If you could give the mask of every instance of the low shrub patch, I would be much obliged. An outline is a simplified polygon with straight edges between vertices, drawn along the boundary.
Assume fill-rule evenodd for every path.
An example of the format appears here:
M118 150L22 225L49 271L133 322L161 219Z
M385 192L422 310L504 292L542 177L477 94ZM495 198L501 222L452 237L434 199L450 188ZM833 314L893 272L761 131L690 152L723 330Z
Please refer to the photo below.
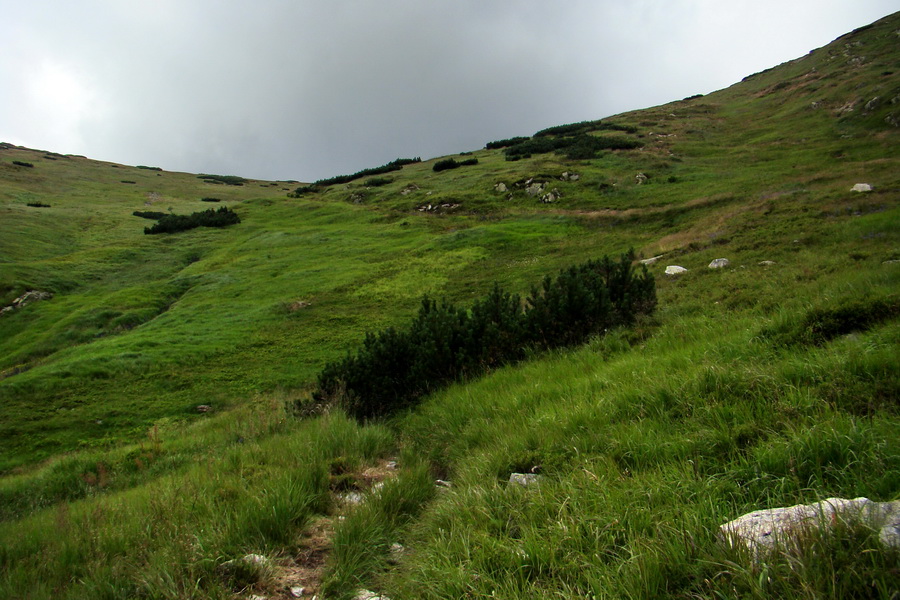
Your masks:
M213 197L205 197L200 199L202 200L200 201L207 202L212 202L216 203L221 202L221 199Z
M150 227L144 229L144 234L172 233L201 227L223 227L239 223L240 219L237 214L227 207L221 207L217 210L211 209L186 215L165 215L159 219L157 223Z
M126 184L134 184L138 183L136 181L128 180L121 180L121 183Z
M855 332L867 330L881 323L897 317L900 313L900 300L893 298L858 299L846 300L833 306L811 308L800 320L773 326L763 331L763 337L770 339L777 346L805 345L810 346L822 345L840 336Z
M224 175L200 174L197 177L210 183L215 183L236 186L241 186L248 181L244 178L238 176Z
M518 136L511 138L498 140L489 142L485 145L485 149L499 149L504 148L518 144L526 141L530 139L528 136Z
M315 186L326 186L345 183L364 177L378 175L399 170L406 165L421 162L421 158L417 157L413 158L399 158L379 167L364 169L350 175L342 175L330 178L319 180L315 182Z
M44 208L44 207L48 208L52 206L51 205L40 202L29 202L26 206L33 207Z
M463 166L478 165L478 159L476 158L466 159L461 161L457 161L452 158L448 158L436 162L433 166L433 171L438 172L457 168Z
M12 162L12 164L19 166L30 168L32 168L35 166L31 163L20 161L17 160Z
M157 220L161 219L167 216L169 216L168 213L153 211L134 211L132 214L135 216L148 219Z
M389 328L378 333L368 333L361 348L340 361L329 363L319 374L313 400L317 403L340 402L349 413L360 420L386 416L415 404L421 397L454 381L480 374L491 368L521 360L529 350L542 350L578 344L607 329L633 323L637 315L652 312L656 304L655 281L644 266L639 274L632 268L633 252L629 252L616 262L606 257L562 270L555 278L546 277L540 286L534 287L524 303L518 295L508 293L497 286L468 310L456 307L447 302L423 298L418 314L405 329Z
M633 139L622 137L606 137L582 134L570 137L552 137L546 136L536 137L522 143L507 148L503 151L508 160L516 160L536 154L554 152L565 155L571 159L587 159L595 157L597 152L601 150L612 150L633 149L643 146L641 142Z
M140 169L156 171L162 171L162 168L142 165L137 165L136 169L137 168Z

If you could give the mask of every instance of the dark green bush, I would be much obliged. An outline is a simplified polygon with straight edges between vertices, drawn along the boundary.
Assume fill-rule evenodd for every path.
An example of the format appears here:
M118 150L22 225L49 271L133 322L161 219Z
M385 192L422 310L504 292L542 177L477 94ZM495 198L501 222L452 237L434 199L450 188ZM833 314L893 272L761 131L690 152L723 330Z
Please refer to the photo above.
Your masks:
M137 168L140 169L156 171L162 171L162 168L142 165L137 165L136 169Z
M369 176L373 176L399 170L406 165L421 162L421 158L417 157L413 158L399 158L379 167L370 168L362 170L350 175L342 175L316 181L314 186L326 186L347 183L356 179Z
M897 317L900 313L900 301L896 298L875 298L846 300L834 306L812 308L798 321L787 322L765 329L762 333L763 337L769 339L777 346L806 345L822 345L839 336L870 329L878 324Z
M518 136L516 137L493 141L486 144L484 149L498 149L516 145L531 139L526 136Z
M132 214L135 216L148 219L154 220L158 220L170 215L168 213L152 211L134 211Z
M457 168L463 166L470 166L478 164L478 159L474 158L466 159L461 161L457 161L452 158L438 160L433 166L433 171L438 172Z
M204 197L200 199L202 200L200 201L207 202L211 202L216 203L221 202L221 199L213 197Z
M599 150L607 150L633 149L642 146L639 141L624 137L605 137L583 134L570 137L551 137L547 135L533 138L523 143L508 147L504 151L508 160L516 160L516 156L522 158L535 154L554 152L565 154L569 159L586 159L593 158Z
M172 233L201 227L223 227L239 223L240 219L237 214L227 207L221 207L217 210L211 209L186 215L165 215L159 219L157 223L150 227L144 229L144 234Z
M11 162L13 163L12 164L19 166L30 168L32 168L35 166L31 163L16 160Z
M297 187L294 191L287 193L288 197L294 198L298 198L305 194L314 193L319 191L319 187L314 184L303 186Z
M365 181L364 185L371 187L378 187L383 186L389 184L393 182L393 178L384 178L374 177Z
M454 158L450 158L437 161L433 166L433 171L438 172L457 168L461 165Z
M421 397L454 381L480 374L491 368L520 360L531 350L542 350L579 344L609 328L633 323L638 314L653 312L656 304L655 282L644 266L639 274L632 269L633 252L628 252L617 262L604 258L566 269L555 278L548 277L533 290L525 303L497 286L468 310L458 308L445 301L438 302L425 297L415 318L406 329L389 328L377 334L367 333L362 347L342 360L328 364L319 374L313 400L318 403L339 401L351 415L361 420L386 416L415 404Z
M136 181L128 180L121 180L121 183L126 184L134 184L138 183Z
M197 177L210 183L217 183L235 186L241 186L248 181L244 178L238 176L205 174L199 174Z

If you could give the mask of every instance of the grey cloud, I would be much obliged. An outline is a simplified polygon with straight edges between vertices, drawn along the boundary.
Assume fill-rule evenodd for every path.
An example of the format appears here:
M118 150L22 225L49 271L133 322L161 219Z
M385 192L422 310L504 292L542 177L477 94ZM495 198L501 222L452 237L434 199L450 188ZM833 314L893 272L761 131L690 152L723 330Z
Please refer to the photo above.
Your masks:
M525 134L550 125L605 116L727 86L747 74L799 56L845 32L892 12L891 1L782 3L772 1L713 3L694 0L515 2L386 0L382 2L269 0L253 2L170 1L137 4L106 0L9 5L0 33L13 49L0 57L0 100L0 139L132 164L154 164L173 170L233 173L252 177L311 180L381 164L399 156L433 156L474 149L493 139ZM37 100L32 85L41 62L78 84Z

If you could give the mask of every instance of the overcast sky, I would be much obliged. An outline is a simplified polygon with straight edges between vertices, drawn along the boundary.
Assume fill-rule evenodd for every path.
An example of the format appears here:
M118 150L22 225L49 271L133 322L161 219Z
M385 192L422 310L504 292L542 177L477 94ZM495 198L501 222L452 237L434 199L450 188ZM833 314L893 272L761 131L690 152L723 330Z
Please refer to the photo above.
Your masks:
M380 165L399 157L431 157L480 148L490 140L529 134L548 126L609 116L727 87L745 76L802 55L900 8L897 0L246 0L0 0L0 141L120 163L159 166L167 170L243 175L251 178L313 180Z

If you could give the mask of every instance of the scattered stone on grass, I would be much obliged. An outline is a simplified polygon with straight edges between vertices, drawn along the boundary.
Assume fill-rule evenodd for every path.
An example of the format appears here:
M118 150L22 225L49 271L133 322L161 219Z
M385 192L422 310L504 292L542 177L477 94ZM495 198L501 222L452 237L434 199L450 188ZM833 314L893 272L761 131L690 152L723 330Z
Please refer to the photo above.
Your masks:
M759 262L759 266L772 266L776 264L774 261L768 260L764 260Z
M852 187L850 191L859 192L869 192L873 189L871 185L867 183L857 183Z
M507 186L503 182L499 182L494 186L494 190L497 192L502 193L506 193L508 190Z
M754 553L754 559L760 558L762 554L774 548L778 542L788 540L815 527L832 528L841 518L846 522L861 522L879 531L879 538L886 547L900 548L900 501L877 503L864 497L854 499L830 498L817 503L753 511L720 526L720 537L733 546L742 545Z
M509 478L508 483L513 484L517 484L523 487L526 487L539 484L542 479L541 475L530 473L511 473Z
M0 314L10 312L21 308L33 302L53 298L53 293L36 290L29 290L24 293L12 301L12 303L0 310Z
M359 590L353 598L353 600L390 600L387 596L381 595L371 591L363 589L364 590Z
M681 275L689 270L680 266L675 265L671 265L666 267L664 274L672 276Z
M640 260L640 263L646 265L652 265L658 261L658 260L664 256L665 255L660 255L656 256Z
M713 269L723 268L729 265L730 261L726 258L717 258L709 263L708 268Z

